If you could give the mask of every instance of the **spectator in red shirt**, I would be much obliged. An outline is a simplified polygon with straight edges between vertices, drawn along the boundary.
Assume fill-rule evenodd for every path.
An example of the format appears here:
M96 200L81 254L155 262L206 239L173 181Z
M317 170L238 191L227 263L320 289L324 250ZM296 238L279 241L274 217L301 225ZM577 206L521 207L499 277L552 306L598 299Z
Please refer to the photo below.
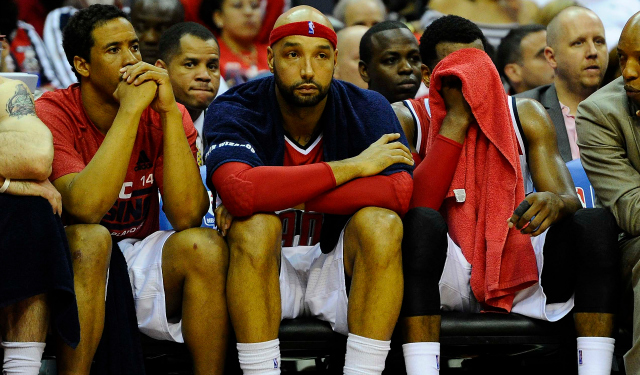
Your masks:
M267 56L267 46L255 41L261 29L262 19L259 0L213 0L203 2L200 9L200 16L206 23L218 36L218 42L220 49L220 68L221 76L227 83L229 87L242 83L268 71Z

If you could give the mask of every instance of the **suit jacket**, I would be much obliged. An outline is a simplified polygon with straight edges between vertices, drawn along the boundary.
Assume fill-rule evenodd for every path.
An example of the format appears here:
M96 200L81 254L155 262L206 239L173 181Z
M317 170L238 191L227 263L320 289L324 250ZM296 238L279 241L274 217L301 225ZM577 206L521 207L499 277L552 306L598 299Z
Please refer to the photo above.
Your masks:
M513 96L517 98L528 98L537 100L545 107L555 127L558 147L561 156L564 162L572 161L572 156L566 128L556 89L554 84L549 85L541 86L531 90L518 94Z
M581 160L588 177L602 205L611 210L621 228L627 233L634 236L640 235L640 118L634 114L640 108L627 97L620 77L593 94L579 105L577 113L576 124Z

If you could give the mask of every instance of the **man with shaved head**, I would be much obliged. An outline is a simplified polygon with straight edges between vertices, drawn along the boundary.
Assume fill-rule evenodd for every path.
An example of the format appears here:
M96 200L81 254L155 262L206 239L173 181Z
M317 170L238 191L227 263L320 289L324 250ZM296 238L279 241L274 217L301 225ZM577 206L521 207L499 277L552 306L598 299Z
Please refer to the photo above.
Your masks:
M601 203L613 213L622 232L619 238L619 245L622 255L622 272L624 283L624 301L627 308L621 312L627 316L633 307L633 346L625 355L626 374L640 375L640 201L639 197L640 185L640 148L637 142L640 133L640 12L632 16L623 29L617 48L622 76L601 89L580 104L577 115L577 129L582 163Z
M385 20L386 18L386 9L384 3L380 0L340 0L336 5L334 9L334 17L343 23L347 27L356 25L360 25L370 27Z
M544 51L546 59L555 72L553 83L516 95L516 97L530 98L540 101L544 106L553 122L556 129L558 147L564 162L579 158L575 120L576 113L579 103L588 97L599 88L605 73L608 62L608 52L606 44L604 27L600 19L594 12L586 8L573 6L563 10L550 22L547 28L547 46Z
M160 38L164 31L173 25L184 21L184 8L179 0L134 0L131 9L131 21L140 40L140 52L144 61L150 64L155 64L160 57L159 44Z
M413 164L402 129L389 104L381 95L332 79L336 61L336 35L326 17L313 8L300 5L280 16L271 33L267 59L273 76L250 82L232 89L213 103L205 118L205 135L209 144L206 159L209 186L220 195L224 208L218 207L216 218L231 250L227 289L230 316L237 337L240 365L245 374L280 374L278 331L280 320L310 315L328 322L336 332L348 335L344 374L381 374L389 348L391 335L399 315L403 290L401 250L402 224L400 217L407 209L412 189L411 168Z
M362 37L368 29L366 26L357 25L344 28L337 33L338 39L338 43L337 47L340 52L338 55L334 78L349 82L363 89L367 89L367 83L361 77L358 70L358 66L360 59L359 45Z

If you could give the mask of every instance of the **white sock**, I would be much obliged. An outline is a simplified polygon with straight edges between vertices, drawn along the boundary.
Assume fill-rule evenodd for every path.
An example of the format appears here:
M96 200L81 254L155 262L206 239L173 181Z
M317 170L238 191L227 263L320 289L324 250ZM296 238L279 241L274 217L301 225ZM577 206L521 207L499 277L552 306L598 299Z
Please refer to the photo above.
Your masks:
M438 375L440 367L440 342L417 342L415 343L408 343L402 345L407 375Z
M363 337L349 333L347 341L347 347L345 359L344 375L380 375L385 367L385 361L390 348L390 341L382 341Z
M4 341L1 345L4 350L3 375L38 375L41 365L41 359L45 347L45 343L39 342L8 342Z
M259 374L270 375L277 375L281 373L280 369L281 365L281 359L278 338L267 342L251 343L237 343L239 362L244 375L255 375Z
M614 349L615 339L606 337L577 337L578 375L610 375L612 363Z

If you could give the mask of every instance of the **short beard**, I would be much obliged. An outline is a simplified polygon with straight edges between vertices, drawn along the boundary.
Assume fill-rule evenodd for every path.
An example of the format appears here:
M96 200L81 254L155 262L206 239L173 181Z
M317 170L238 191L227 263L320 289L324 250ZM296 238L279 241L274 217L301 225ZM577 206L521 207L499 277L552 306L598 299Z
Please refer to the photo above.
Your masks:
M328 94L330 85L326 87L324 87L312 79L308 80L299 81L288 87L281 81L277 71L274 71L275 82L283 99L290 105L298 107L313 107L320 103ZM297 96L295 93L295 89L299 86L304 84L312 84L316 86L319 92L315 95L311 96Z

